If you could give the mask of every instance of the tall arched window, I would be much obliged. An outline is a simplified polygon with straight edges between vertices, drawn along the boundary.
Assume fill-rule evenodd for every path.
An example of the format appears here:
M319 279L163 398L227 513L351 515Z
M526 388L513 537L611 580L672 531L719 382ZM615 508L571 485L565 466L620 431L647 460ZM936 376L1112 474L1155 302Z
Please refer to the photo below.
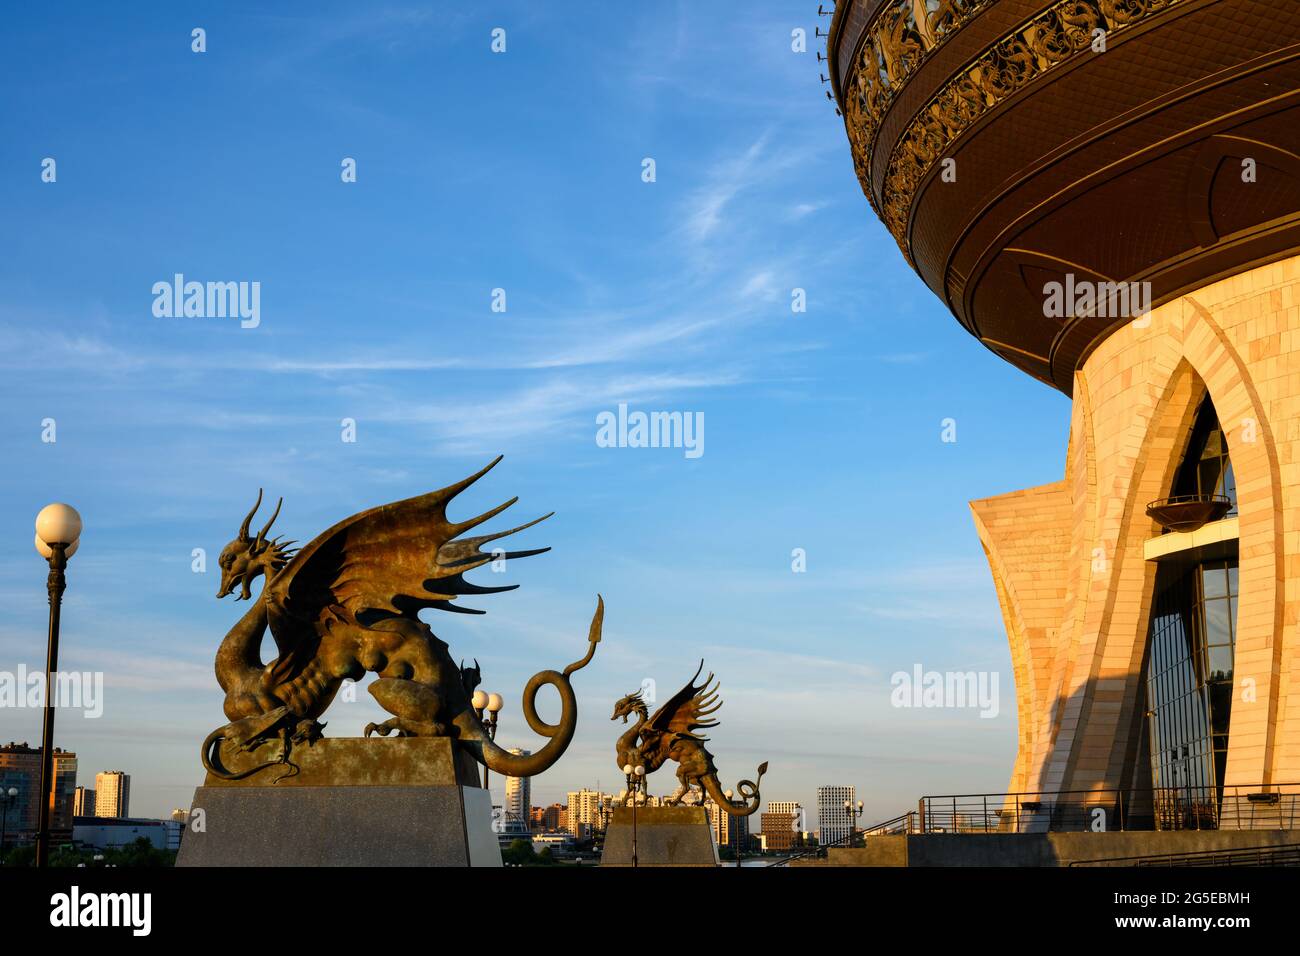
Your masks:
M1165 829L1217 827L1221 806L1232 696L1238 589L1237 543L1233 540L1166 556L1158 567L1149 630L1146 670L1147 722L1157 827ZM1232 501L1228 515L1236 514L1236 488L1227 442L1209 398L1201 403L1171 490L1171 496L1223 495Z
M1222 429L1212 402L1207 395L1200 405L1186 450L1171 490L1171 496L1202 495L1222 495L1232 501L1228 516L1237 514L1236 486L1226 436Z

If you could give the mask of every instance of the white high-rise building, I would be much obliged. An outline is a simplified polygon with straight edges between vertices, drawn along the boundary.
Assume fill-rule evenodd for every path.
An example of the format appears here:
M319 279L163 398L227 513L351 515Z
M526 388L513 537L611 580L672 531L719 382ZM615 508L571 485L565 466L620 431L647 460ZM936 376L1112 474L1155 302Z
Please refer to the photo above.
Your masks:
M816 792L819 830L818 839L823 846L847 840L856 820L852 813L846 812L844 806L846 801L852 804L856 802L855 788L851 786L820 786Z
M107 771L96 774L95 799L95 817L125 818L129 816L129 804L130 776L122 771Z
M576 836L582 838L603 827L603 810L612 798L600 792L584 788L567 794L567 829Z
M503 809L505 825L515 830L528 830L531 805L531 792L530 777L506 777L505 792ZM514 755L523 756L530 755L531 751L519 748L512 748L509 752Z

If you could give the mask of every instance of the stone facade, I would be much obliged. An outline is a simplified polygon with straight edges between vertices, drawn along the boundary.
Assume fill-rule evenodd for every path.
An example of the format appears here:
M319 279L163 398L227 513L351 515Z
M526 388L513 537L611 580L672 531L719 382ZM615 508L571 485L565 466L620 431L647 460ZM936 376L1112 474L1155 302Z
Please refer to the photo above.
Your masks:
M1167 495L1187 441L1195 409L1208 391L1225 431L1237 480L1240 594L1237 616L1235 685L1225 785L1252 788L1300 781L1300 652L1297 647L1300 606L1300 257L1292 257L1211 283L1111 332L1075 371L1072 419L1063 481L971 503L975 524L986 552L1008 632L1018 697L1019 749L1009 791L1095 790L1133 786L1127 775L1142 745L1141 680L1155 570L1143 547L1162 530L1145 512L1147 503Z

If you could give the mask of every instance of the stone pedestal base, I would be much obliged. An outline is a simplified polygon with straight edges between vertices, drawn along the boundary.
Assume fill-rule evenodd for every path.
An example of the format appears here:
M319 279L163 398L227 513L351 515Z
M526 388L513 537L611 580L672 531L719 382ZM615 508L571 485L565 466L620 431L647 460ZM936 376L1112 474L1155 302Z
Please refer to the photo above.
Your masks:
M720 863L706 811L700 806L638 807L635 812L636 866L715 867ZM606 834L601 866L633 866L634 821L632 807L616 807Z
M502 866L500 851L493 827L490 793L478 786L476 775L449 739L430 738L360 739L323 739L308 747L295 747L290 756L299 769L296 774L279 764L239 781L224 780L211 774L195 794L190 820L177 859L178 866Z

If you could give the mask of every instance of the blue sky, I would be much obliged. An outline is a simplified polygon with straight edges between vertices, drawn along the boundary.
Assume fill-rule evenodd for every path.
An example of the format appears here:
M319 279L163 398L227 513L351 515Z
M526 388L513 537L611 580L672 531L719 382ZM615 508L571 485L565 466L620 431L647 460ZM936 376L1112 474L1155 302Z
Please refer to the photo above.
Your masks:
M966 501L1061 478L1069 402L993 357L963 331L906 265L857 187L845 135L818 78L816 4L751 3L744 14L704 4L515 4L143 4L11 10L0 44L6 103L0 110L0 199L5 210L0 275L0 597L0 670L43 663L46 571L31 547L33 515L51 499L74 503L87 526L69 572L61 666L106 672L104 717L61 716L58 742L79 752L83 784L104 768L130 771L137 816L186 806L200 777L198 742L223 720L211 656L243 607L216 601L216 558L261 487L286 501L277 527L302 542L353 511L441 487L505 453L505 461L463 499L465 517L519 494L509 519L558 512L518 542L555 549L510 570L520 591L481 599L485 617L424 613L456 655L480 659L487 687L506 696L501 742L532 745L517 698L529 674L579 657L596 592L607 598L606 641L577 680L582 723L568 755L532 784L535 804L585 785L615 789L613 701L652 678L665 696L691 676L701 655L721 679L725 703L712 745L727 785L769 759L764 798L812 801L818 783L855 784L873 820L905 811L920 794L1004 790L1015 751L1014 689L1000 615ZM1000 671L1002 716L890 707L890 675L919 663L927 669ZM619 406L705 414L705 452L596 446L596 416ZM151 287L173 277L261 283L261 321L154 317ZM366 694L330 711L331 733L354 734L382 713ZM1 709L0 739L39 739L39 711ZM191 572L191 549L207 549L209 573ZM791 52L792 29L809 32L809 52ZM340 182L343 158L357 160L357 183ZM207 53L191 52L192 28L207 30ZM807 312L791 312L791 289L806 289ZM957 419L957 443L939 440L946 417ZM57 182L41 182L43 158L56 159ZM495 27L506 30L506 53L489 50ZM357 421L357 441L341 441L342 419ZM791 572L794 548L806 550L807 572ZM506 290L507 312L491 311L494 288ZM41 441L45 418L57 422L57 442ZM655 159L656 182L642 182L644 158Z

